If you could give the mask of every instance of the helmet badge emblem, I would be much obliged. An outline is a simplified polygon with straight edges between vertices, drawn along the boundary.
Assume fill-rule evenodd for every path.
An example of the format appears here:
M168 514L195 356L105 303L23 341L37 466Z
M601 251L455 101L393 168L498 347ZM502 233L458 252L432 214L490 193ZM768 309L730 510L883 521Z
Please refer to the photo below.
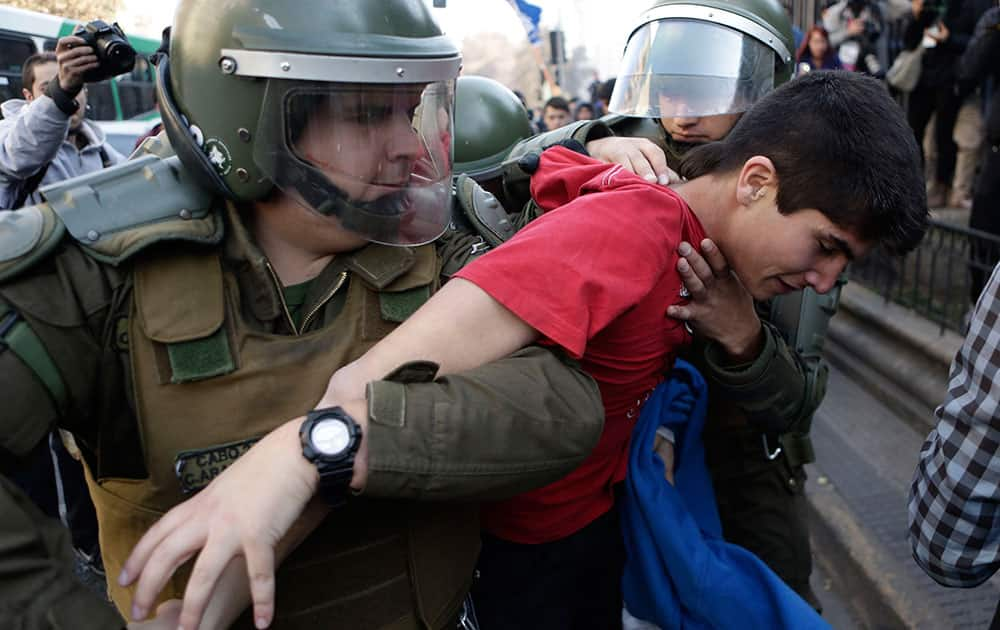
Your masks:
M230 172L232 168L232 160L230 152L227 146L221 141L215 138L209 138L204 145L203 150L214 168L222 176L227 176Z

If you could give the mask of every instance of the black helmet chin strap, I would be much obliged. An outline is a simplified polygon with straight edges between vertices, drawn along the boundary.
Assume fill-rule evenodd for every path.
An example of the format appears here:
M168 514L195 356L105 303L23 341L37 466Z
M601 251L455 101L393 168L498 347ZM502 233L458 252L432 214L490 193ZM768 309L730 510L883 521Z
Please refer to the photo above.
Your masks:
M399 230L400 222L400 206L405 202L402 198L406 193L402 191L384 196L370 202L352 200L338 187L317 169L299 160L282 160L279 167L285 172L280 181L288 182L286 187L297 192L308 206L321 214L338 218L346 229L356 232L369 239L381 241L392 240Z

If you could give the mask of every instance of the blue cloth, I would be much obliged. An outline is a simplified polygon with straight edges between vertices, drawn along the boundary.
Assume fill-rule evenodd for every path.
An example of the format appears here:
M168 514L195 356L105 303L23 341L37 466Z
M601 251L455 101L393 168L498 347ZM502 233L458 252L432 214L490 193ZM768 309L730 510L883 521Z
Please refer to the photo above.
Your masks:
M829 628L827 623L758 558L745 549L722 540L721 526L705 461L701 436L707 407L707 386L696 368L678 359L669 380L660 385L645 404L633 434L622 511L622 524L627 556L622 586L627 610L637 618L653 622L665 630L713 628L759 629L763 630ZM675 486L664 481L664 462L653 450L656 429L662 425L672 428L675 436Z
M524 0L508 0L508 2L517 13L527 34L530 43L536 46L541 43L541 37L539 31L539 25L542 9Z

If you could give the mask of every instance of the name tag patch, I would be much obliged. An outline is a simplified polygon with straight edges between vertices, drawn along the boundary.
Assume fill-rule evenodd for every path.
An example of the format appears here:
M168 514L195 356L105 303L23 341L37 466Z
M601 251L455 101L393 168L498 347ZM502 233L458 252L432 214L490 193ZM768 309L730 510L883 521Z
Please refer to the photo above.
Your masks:
M249 439L198 449L189 450L178 453L175 459L175 472L182 490L187 495L201 490L233 463L238 458L250 449L260 438Z

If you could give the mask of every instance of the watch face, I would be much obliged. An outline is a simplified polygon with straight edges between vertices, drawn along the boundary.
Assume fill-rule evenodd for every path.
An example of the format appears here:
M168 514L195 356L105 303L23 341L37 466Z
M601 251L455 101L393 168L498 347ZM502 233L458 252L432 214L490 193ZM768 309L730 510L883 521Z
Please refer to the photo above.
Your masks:
M346 423L337 418L323 419L316 423L311 431L310 440L314 448L323 455L330 456L340 454L348 448L351 438L349 429Z

